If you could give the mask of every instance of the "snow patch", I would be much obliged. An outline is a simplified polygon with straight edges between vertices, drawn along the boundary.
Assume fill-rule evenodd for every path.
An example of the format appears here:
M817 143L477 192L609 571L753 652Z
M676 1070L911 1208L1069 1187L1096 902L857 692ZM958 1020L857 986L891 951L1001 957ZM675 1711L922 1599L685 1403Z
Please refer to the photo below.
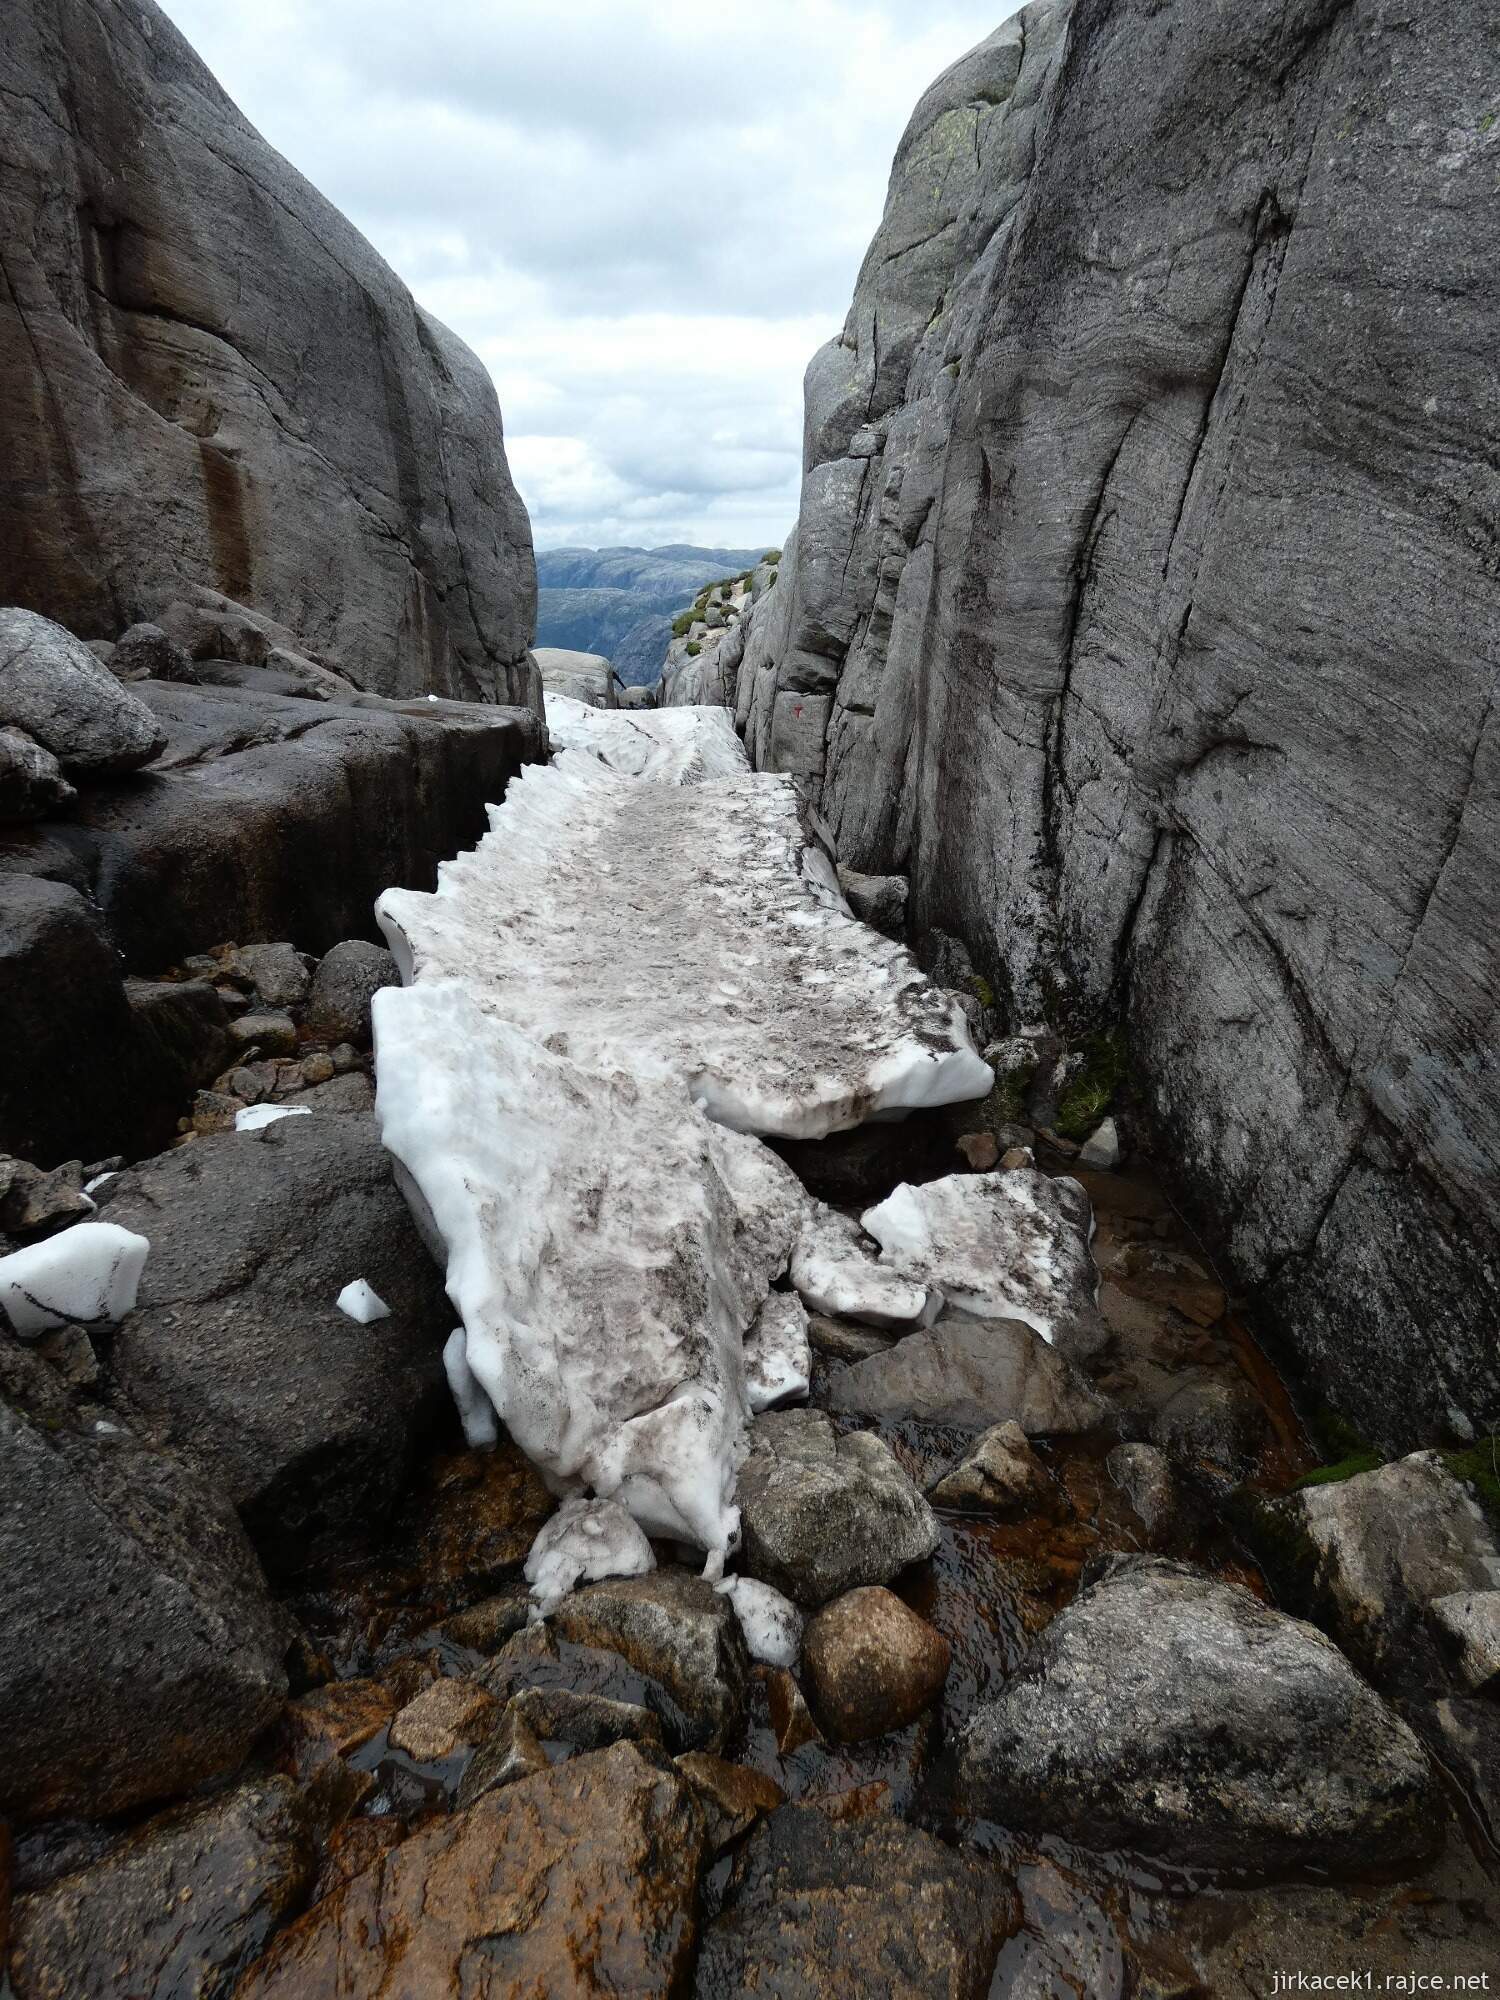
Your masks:
M546 1615L581 1582L643 1574L656 1568L655 1556L645 1535L629 1513L616 1501L573 1497L565 1501L537 1534L525 1564L525 1576L540 1611Z
M656 711L605 711L566 696L548 694L545 698L546 719L554 752L577 749L621 775L672 785L693 784L749 771L748 759L725 708L687 707Z
M752 1414L807 1397L810 1386L812 1360L807 1311L796 1293L774 1292L768 1295L744 1340L747 1395Z
M752 1658L768 1665L793 1669L801 1653L804 1625L803 1615L793 1603L773 1587L755 1579L736 1575L726 1578L715 1587L731 1601Z
M364 1279L351 1282L340 1291L335 1302L338 1308L358 1324L365 1325L389 1317L391 1309Z
M856 1320L879 1327L910 1328L934 1316L942 1301L930 1299L928 1286L909 1279L872 1255L858 1226L850 1219L820 1203L811 1203L790 1263L790 1280L807 1305L819 1313Z
M0 1258L0 1308L17 1334L26 1337L69 1324L102 1327L118 1324L134 1307L149 1247L149 1239L110 1223L78 1223L50 1238Z
M253 1132L261 1130L283 1118L301 1115L310 1115L310 1107L260 1104L241 1109L235 1116L234 1127L235 1132Z
M444 1346L443 1359L445 1374L459 1414L466 1444L471 1448L491 1447L498 1442L498 1427L495 1408L466 1361L466 1333L461 1326L451 1334Z

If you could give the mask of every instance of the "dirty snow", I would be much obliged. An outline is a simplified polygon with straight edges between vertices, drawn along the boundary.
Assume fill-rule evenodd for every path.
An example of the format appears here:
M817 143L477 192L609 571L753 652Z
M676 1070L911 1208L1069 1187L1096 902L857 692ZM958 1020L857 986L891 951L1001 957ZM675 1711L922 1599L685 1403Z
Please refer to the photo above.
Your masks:
M929 1318L942 1302L930 1302L928 1288L879 1261L854 1221L820 1203L814 1203L801 1231L790 1265L791 1281L807 1305L817 1312L856 1320L879 1327L910 1328Z
M283 1118L302 1115L311 1115L309 1106L280 1106L272 1104L259 1104L241 1109L235 1116L234 1127L235 1132L252 1132L261 1130Z
M734 1490L750 1409L795 1393L805 1368L788 1324L751 1333L771 1286L792 1264L850 1274L892 1321L919 1319L928 1291L885 1270L851 1224L840 1235L785 1165L752 1134L820 1137L868 1118L987 1093L992 1081L959 1011L902 949L850 917L827 859L811 841L790 779L749 772L724 710L600 711L548 697L556 759L513 780L480 847L442 866L435 894L389 890L376 911L408 983L374 997L378 1119L423 1232L446 1252L448 1290L463 1324L444 1359L469 1438L484 1437L481 1393L557 1494L615 1499L644 1530L704 1548L712 1568L738 1536Z
M731 1601L752 1659L774 1666L794 1668L800 1655L804 1628L803 1614L792 1602L773 1587L755 1579L737 1575L726 1578L715 1587Z
M147 1238L110 1223L78 1223L47 1239L0 1258L0 1307L16 1334L26 1337L66 1325L105 1327L117 1324L133 1309L150 1245Z
M1091 1257L1092 1209L1084 1189L1072 1179L1054 1179L1031 1169L951 1176L921 1185L902 1184L861 1218L863 1228L881 1245L882 1262L903 1279L929 1286L948 1303L980 1318L1009 1318L1022 1321L1050 1343L1070 1340L1094 1320L1097 1276Z
M752 1415L788 1402L806 1399L810 1385L812 1360L806 1307L795 1293L773 1292L765 1299L744 1341L747 1395Z
M564 1502L538 1533L526 1560L525 1573L532 1595L543 1615L549 1612L581 1582L643 1574L656 1568L655 1556L644 1533L624 1507L612 1500L572 1498Z

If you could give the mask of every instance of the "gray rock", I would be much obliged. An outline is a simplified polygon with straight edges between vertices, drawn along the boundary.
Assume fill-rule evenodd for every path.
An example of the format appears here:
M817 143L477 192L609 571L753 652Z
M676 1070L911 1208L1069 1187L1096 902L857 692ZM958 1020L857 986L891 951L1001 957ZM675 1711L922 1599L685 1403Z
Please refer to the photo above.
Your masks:
M0 1340L0 1451L5 1467L5 1505L0 1511L0 1599L5 1605L5 1646L0 1651L0 1708L6 1717L0 1812L20 1821L69 1814L104 1817L179 1794L235 1767L280 1708L287 1692L283 1661L289 1635L239 1523L219 1490L95 1411L75 1412L51 1368L12 1341Z
M1410 1693L1442 1685L1447 1673L1447 1649L1437 1641L1427 1614L1433 1601L1500 1588L1500 1547L1476 1503L1433 1453L1425 1452L1350 1478L1309 1487L1275 1504L1278 1545L1294 1550L1291 1585L1311 1615L1324 1624L1377 1685Z
M544 1748L513 1704L504 1713L495 1731L478 1749L466 1767L455 1798L456 1809L463 1810L488 1792L547 1769L550 1761Z
M1159 1546L1170 1539L1181 1518L1181 1498L1171 1465L1163 1453L1147 1443L1131 1442L1116 1446L1109 1454L1105 1466L1113 1482L1122 1490L1154 1546Z
M1027 1435L1074 1434L1099 1429L1109 1421L1110 1407L1062 1354L1019 1321L981 1319L949 1310L930 1327L905 1337L887 1350L831 1373L826 1399L831 1408L874 1417L907 1418L980 1430L1014 1420Z
M1472 357L1491 341L1500 213L1483 197L1494 138L1469 81L1493 64L1489 11L1473 5L1420 11L1388 90L1388 23L1271 0L1183 11L1043 3L1027 7L929 90L910 123L844 329L809 368L799 528L744 654L735 707L755 763L768 767L780 706L816 656L834 684L824 745L799 748L848 866L910 872L913 924L957 931L1020 1016L1124 1009L1133 1065L1200 1220L1289 1340L1322 1399L1389 1451L1500 1425L1499 1066L1488 1061L1500 947L1488 900L1497 822L1496 601L1483 528L1494 486L1500 402L1471 403ZM1071 382L1070 421L1059 437L1053 390Z
M349 940L333 947L317 968L303 1018L308 1035L331 1044L346 1043L368 1048L371 1037L371 1002L377 990L401 983L395 959L388 950L360 940Z
M823 1315L810 1314L808 1321L808 1338L813 1349L833 1360L849 1363L857 1362L888 1351L895 1343L894 1336L869 1327Z
M95 1862L16 1905L13 1974L18 2000L117 2000L122 1994L191 1995L203 2000L230 1992L237 1977L303 1903L316 1869L312 1816L290 1779L273 1775L150 1822Z
M281 1120L259 1133L211 1136L127 1171L114 1186L108 1219L149 1236L152 1245L136 1308L114 1339L112 1367L137 1408L237 1506L268 1567L284 1573L366 1544L400 1497L415 1449L445 1406L440 1352L453 1318L440 1275L423 1247L370 1120L315 1115ZM389 1317L361 1327L336 1307L338 1292L362 1277L391 1308Z
M375 1099L374 1087L369 1076L361 1070L336 1076L327 1082L291 1093L282 1101L291 1106L304 1106L312 1111L337 1115L367 1115L373 1112Z
M599 655L556 648L543 647L535 649L535 657L545 691L580 701L589 706L610 709L618 705L610 660Z
M197 678L191 653L158 624L143 621L131 626L121 634L107 663L110 671L120 679L131 680L144 678L193 683Z
M904 933L908 888L906 877L897 874L868 875L841 865L838 870L840 884L855 916L888 935L899 937Z
M508 472L494 388L477 357L421 309L374 249L251 128L152 0L122 15L23 0L9 14L0 77L11 113L0 226L9 272L0 319L10 398L0 486L0 601L23 601L89 636L113 636L130 620L157 619L199 589L293 621L294 650L342 670L370 690L532 704L538 691L528 649L536 605L529 524ZM75 97L91 104L87 134L67 114ZM171 105L171 117L141 118L141 105Z
M1099 1171L1111 1171L1120 1165L1122 1153L1116 1122L1112 1117L1102 1121L1080 1147L1079 1162L1083 1168Z
M1456 1777L1471 1811L1478 1817L1492 1845L1500 1841L1500 1709L1489 1698L1445 1697L1417 1716L1446 1768Z
M769 1814L750 1836L736 1860L722 1911L703 1935L695 1991L701 1995L775 1994L778 2000L831 2000L856 1993L898 2000L985 2000L1001 1942L1019 1923L1019 1910L1009 1885L969 1858L882 1812L838 1823L812 1805L792 1804Z
M980 1706L959 1739L960 1787L967 1804L1016 1828L1062 1834L1092 1847L1122 1847L1190 1865L1259 1874L1304 1864L1345 1874L1415 1860L1429 1853L1440 1836L1439 1792L1425 1756L1412 1732L1321 1633L1192 1568L1155 1557L1113 1557L1093 1583L1047 1627L997 1700Z
M94 659L86 647L65 628L27 609L0 608L0 724L23 730L50 753L69 774L90 776L134 770L160 754L166 743L165 731L146 705Z
M46 1174L24 1161L0 1157L0 1229L19 1237L41 1236L89 1216L93 1203L83 1192L84 1175L82 1161L70 1161Z
M55 756L24 729L0 725L0 823L22 822L43 817L76 797L73 786L69 785Z
M311 983L311 975L302 955L288 942L244 945L237 952L238 962L252 977L258 999L270 1010L288 1010L298 1007L306 997Z
M929 1497L936 1505L981 1510L1012 1517L1057 1511L1062 1496L1037 1453L1031 1448L1024 1429L1013 1420L995 1426L978 1437L956 1466L929 1488Z
M828 1416L816 1410L769 1412L751 1424L749 1454L741 1470L738 1491L742 1529L742 1567L750 1575L771 1584L804 1607L815 1609L831 1598L859 1586L888 1583L902 1568L930 1557L940 1540L937 1519L886 1445L871 1433L857 1432L839 1439Z
M645 1575L604 1580L573 1592L553 1613L550 1622L559 1635L575 1643L615 1651L634 1669L667 1689L689 1724L689 1738L673 1747L721 1749L742 1717L750 1665L739 1625L729 1600L697 1575L674 1569L661 1569Z
M232 1047L243 1057L255 1052L263 1057L290 1056L295 1052L297 1045L297 1026L288 1013L255 1008L230 1020L228 1031Z
M1428 1616L1455 1655L1455 1669L1462 1684L1476 1693L1500 1686L1500 1589L1461 1592L1429 1600Z
M1152 1423L1152 1441L1173 1460L1185 1465L1206 1467L1231 1478L1243 1476L1251 1467L1266 1436L1265 1413L1248 1385L1230 1384L1210 1378L1184 1384L1158 1411Z

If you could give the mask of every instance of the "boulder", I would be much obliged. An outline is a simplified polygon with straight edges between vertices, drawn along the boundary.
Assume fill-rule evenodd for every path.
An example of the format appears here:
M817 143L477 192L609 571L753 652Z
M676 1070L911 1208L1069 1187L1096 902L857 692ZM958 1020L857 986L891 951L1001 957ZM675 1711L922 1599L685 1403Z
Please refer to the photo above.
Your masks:
M375 992L400 983L400 974L391 952L357 938L337 944L321 961L314 976L303 1019L308 1036L332 1044L347 1043L357 1048L368 1048L371 1036L371 1003Z
M910 1335L884 1351L831 1371L826 1398L831 1408L869 1416L950 1424L977 1431L1008 1422L1017 1422L1027 1435L1076 1434L1100 1429L1109 1421L1109 1406L1062 1354L1018 1319L978 1319L964 1312L947 1311L929 1328Z
M182 1808L131 1833L101 1859L18 1901L12 1978L17 2000L118 2000L122 1994L222 1996L303 1903L316 1869L311 1812L290 1779L273 1776L252 1781L200 1805Z
M466 1809L487 1793L549 1769L550 1760L541 1742L512 1702L503 1713L498 1725L480 1746L466 1766L455 1797L455 1803L460 1810Z
M314 1993L552 1992L564 1966L570 1995L669 1994L685 1989L696 1943L697 1875L704 1848L703 1819L690 1786L674 1771L653 1764L622 1743L489 1791L466 1809L430 1824L334 1891L280 1937L236 1990L236 2000L305 2000Z
M771 1813L751 1834L736 1860L721 1913L706 1929L699 1956L696 1992L702 1995L774 1994L778 2000L832 2000L856 1993L888 2000L986 2000L1001 1943L1020 1923L1019 1903L1005 1878L882 1812L837 1823L813 1806L792 1804Z
M534 654L545 692L580 701L591 707L610 709L618 706L611 662L602 655L549 647L537 647Z
M931 1555L940 1541L936 1517L886 1445L873 1434L858 1432L838 1438L829 1417L816 1410L769 1412L752 1423L748 1456L740 1471L738 1492L743 1536L741 1558L746 1572L774 1586L810 1610L855 1587L889 1582L902 1569Z
M897 874L867 875L841 865L838 870L839 884L855 916L889 935L898 937L904 934L908 884L905 877Z
M1376 1685L1411 1694L1445 1684L1451 1656L1438 1615L1436 1626L1429 1608L1456 1595L1500 1589L1500 1546L1478 1505L1433 1452L1423 1452L1347 1479L1311 1485L1267 1509L1266 1559L1303 1609L1325 1626Z
M677 1756L675 1766L692 1787L704 1812L709 1849L716 1853L741 1838L760 1818L785 1802L785 1793L775 1780L758 1771L698 1750Z
M732 1604L701 1577L680 1569L660 1569L650 1574L597 1581L564 1599L551 1616L551 1626L567 1641L617 1652L630 1666L666 1688L686 1718L690 1738L678 1747L719 1750L733 1734L744 1709L750 1663Z
M0 608L0 724L21 730L44 747L69 775L90 777L133 771L160 754L168 740L158 720L138 697L122 685L71 632L30 610Z
M855 1743L905 1727L937 1700L947 1676L951 1651L949 1642L888 1590L881 1587L858 1588L826 1604L806 1625L802 1657L811 1683L815 1711L826 1735L836 1742Z
M280 1120L259 1132L211 1135L125 1172L112 1186L109 1219L148 1236L152 1245L135 1311L115 1337L112 1362L117 1380L161 1436L197 1465L241 1514L267 1565L282 1574L368 1544L403 1492L416 1447L447 1407L440 1355L453 1318L440 1275L424 1248L370 1120L314 1114ZM390 1316L359 1326L336 1307L342 1288L364 1278L390 1307Z
M1475 1692L1500 1691L1500 1588L1477 1591L1464 1591L1429 1600L1427 1610L1430 1621L1449 1651L1455 1674L1464 1688Z
M0 727L0 824L41 818L72 800L77 794L66 780L56 756L24 730L7 725Z
M905 1183L861 1217L862 1226L882 1247L882 1260L902 1276L936 1290L954 1308L989 1319L1021 1320L1065 1353L1086 1357L1105 1342L1096 1304L1098 1277L1091 1257L1092 1209L1079 1183L1024 1169L953 1176L915 1186Z
M191 653L158 624L143 620L129 627L114 644L108 664L109 671L121 680L151 679L192 683L197 679Z
M929 1497L936 1505L989 1512L1014 1518L1067 1511L1067 1500L1030 1444L1023 1426L1013 1420L995 1426L978 1437L956 1466L929 1488Z
M293 1010L306 999L312 977L302 956L289 941L241 945L236 955L237 961L253 981L257 998L268 1010Z
M1442 1819L1436 1782L1416 1737L1321 1633L1188 1566L1144 1556L1108 1558L1096 1578L1045 1630L996 1700L980 1705L959 1738L960 1791L968 1806L1018 1829L1055 1833L1094 1847L1122 1847L1188 1865L1259 1874L1305 1865L1340 1874L1415 1861L1432 1851Z
M451 1757L461 1749L479 1744L495 1729L501 1711L494 1697L476 1684L457 1676L437 1679L394 1715L388 1730L388 1744L419 1762L435 1762Z
M0 1813L22 1820L68 1813L101 1818L171 1797L235 1767L284 1701L287 1625L274 1606L243 1530L214 1481L196 1478L174 1458L148 1448L117 1422L74 1411L47 1363L0 1338L0 1447L5 1463L5 1506L0 1511L0 1599L6 1607L6 1643L0 1655L0 1707L6 1718Z

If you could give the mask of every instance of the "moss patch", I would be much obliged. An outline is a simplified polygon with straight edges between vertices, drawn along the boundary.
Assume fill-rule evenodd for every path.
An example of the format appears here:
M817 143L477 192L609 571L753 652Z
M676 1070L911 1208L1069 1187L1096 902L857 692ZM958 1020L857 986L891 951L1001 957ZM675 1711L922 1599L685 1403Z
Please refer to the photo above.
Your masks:
M1123 1030L1113 1029L1089 1034L1080 1045L1084 1060L1067 1081L1058 1102L1057 1130L1065 1137L1079 1142L1088 1137L1108 1110L1127 1075L1127 1052Z
M695 640L689 642L686 648L686 652L689 657L697 657L701 652L701 642Z
M1472 1486L1485 1510L1496 1523L1500 1525L1500 1437L1490 1436L1461 1451L1445 1452L1441 1454L1444 1463L1454 1476Z
M1378 1453L1367 1450L1354 1453L1333 1463L1318 1468L1294 1481L1292 1491L1298 1491L1312 1487L1340 1483L1359 1474L1375 1470L1386 1462Z

